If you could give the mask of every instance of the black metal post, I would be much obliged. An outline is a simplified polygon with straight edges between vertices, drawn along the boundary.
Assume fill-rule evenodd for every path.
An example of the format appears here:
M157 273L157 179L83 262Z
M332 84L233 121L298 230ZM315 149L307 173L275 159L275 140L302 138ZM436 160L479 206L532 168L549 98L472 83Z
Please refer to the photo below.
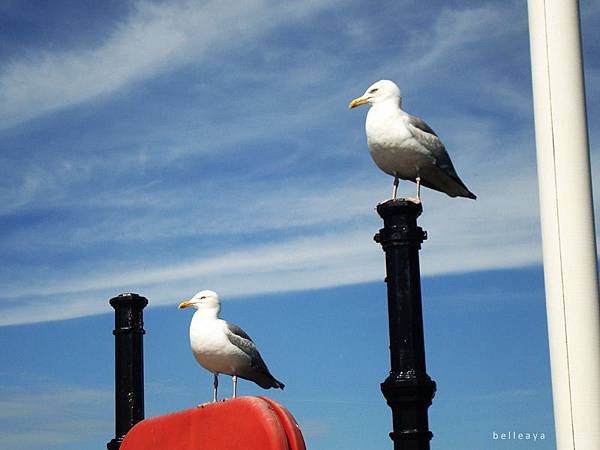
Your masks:
M113 332L115 337L115 437L107 445L108 450L118 450L125 435L136 423L144 419L143 336L145 332L143 328L143 308L149 303L146 298L134 293L126 293L110 299L110 304L115 310L115 328Z
M384 222L384 226L375 236L375 241L381 244L386 256L386 262L391 368L390 374L380 387L388 404L392 410L393 424L393 431L390 436L394 443L394 450L430 450L429 442L433 435L429 430L427 410L431 404L436 388L435 383L426 373L419 262L419 251L426 234L417 224L417 218L422 212L421 205L402 199L388 201L377 206L377 211Z

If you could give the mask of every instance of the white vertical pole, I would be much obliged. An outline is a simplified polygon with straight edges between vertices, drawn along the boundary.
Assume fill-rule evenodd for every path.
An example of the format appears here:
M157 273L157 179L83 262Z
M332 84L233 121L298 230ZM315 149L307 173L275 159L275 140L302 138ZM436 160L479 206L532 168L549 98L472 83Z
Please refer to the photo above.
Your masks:
M546 298L557 450L600 450L600 317L595 237L581 48L578 0L528 0L535 122Z

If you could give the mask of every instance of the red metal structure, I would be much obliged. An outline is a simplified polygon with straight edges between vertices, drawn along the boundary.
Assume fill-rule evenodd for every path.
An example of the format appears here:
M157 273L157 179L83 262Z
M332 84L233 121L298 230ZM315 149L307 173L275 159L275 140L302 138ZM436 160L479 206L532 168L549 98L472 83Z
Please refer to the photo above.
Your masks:
M211 403L194 408L141 421L128 432L121 445L120 450L275 450L305 450L305 444L297 423L289 411L278 403L265 397L241 397L221 402Z

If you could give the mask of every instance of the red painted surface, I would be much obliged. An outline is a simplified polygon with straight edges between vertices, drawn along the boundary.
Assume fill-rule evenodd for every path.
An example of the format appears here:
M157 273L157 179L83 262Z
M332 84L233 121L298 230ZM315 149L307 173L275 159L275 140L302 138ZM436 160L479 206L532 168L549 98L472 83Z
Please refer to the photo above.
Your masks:
M280 423L283 427L288 441L289 449L294 450L305 450L305 444L299 427L296 421L290 412L284 407L278 403L266 397L261 396L259 398L268 403L278 416Z
M119 450L274 450L305 450L305 445L299 427L289 411L274 401L264 397L242 397L221 402L213 403L175 413L147 419L134 426L125 437Z

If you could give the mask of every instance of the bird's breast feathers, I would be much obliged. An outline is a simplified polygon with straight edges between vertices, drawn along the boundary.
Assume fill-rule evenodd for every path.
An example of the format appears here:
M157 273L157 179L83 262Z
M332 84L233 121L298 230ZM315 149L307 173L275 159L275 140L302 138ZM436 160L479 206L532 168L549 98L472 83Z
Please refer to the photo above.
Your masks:
M367 141L370 153L374 161L381 170L393 176L397 173L400 178L413 180L419 175L419 168L432 163L432 155L419 142L411 132L406 123L406 119L398 110L394 111L379 110L372 107L367 117L366 126Z
M369 110L365 124L366 133L369 144L374 143L381 145L396 145L412 138L412 134L405 125L401 112L397 109L373 106Z
M231 343L224 332L226 325L222 320L215 320L207 321L199 320L193 322L190 328L190 341L193 353L197 361L208 370L232 375L235 371L235 367L244 363L247 363L250 357Z
M195 327L190 328L190 341L192 348L192 352L197 361L208 370L231 375L234 375L237 366L249 363L250 357L241 350L232 344L222 330L224 325L217 321L210 323L197 323ZM220 332L214 332L217 326Z

